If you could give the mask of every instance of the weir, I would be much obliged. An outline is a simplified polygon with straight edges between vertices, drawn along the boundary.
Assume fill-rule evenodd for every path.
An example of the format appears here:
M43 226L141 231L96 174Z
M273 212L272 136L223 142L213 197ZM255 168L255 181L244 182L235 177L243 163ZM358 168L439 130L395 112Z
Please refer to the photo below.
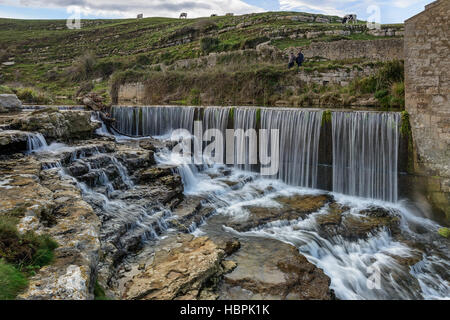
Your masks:
M280 162L279 172L274 177L294 186L326 190L349 195L392 202L398 202L398 164L399 136L401 117L399 113L383 112L355 112L333 111L330 124L321 110L238 107L208 107L204 108L188 107L159 107L112 107L111 114L117 121L117 128L127 134L157 136L165 135L176 129L186 129L193 133L194 119L202 120L204 132L208 129L219 129L225 135L226 129L257 129L279 130ZM254 165L250 155L251 148L248 135L242 135L235 139L234 152L235 167L247 171L258 171L259 165ZM257 145L258 150L262 148L270 155L270 141L267 145ZM224 151L228 149L224 143Z

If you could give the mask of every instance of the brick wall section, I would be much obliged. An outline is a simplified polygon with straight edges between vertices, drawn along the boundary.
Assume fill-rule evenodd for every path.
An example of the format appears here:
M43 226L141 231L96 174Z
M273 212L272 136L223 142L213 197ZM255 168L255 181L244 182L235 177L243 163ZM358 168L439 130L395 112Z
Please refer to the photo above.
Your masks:
M440 185L433 184L431 200L441 208L450 218L450 45L449 41L450 19L450 0L438 0L428 5L423 12L411 18L405 22L405 76L406 108L410 115L411 123L417 156L416 169L424 171L429 175L440 177Z

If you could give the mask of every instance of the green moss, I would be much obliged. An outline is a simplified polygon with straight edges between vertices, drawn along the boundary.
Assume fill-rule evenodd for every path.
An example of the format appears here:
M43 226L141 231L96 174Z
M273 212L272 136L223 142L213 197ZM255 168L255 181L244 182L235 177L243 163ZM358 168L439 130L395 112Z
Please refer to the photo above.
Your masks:
M332 118L332 114L331 110L325 110L322 115L322 126L326 124L331 124Z
M256 111L256 125L258 126L260 125L261 117L261 110L259 107Z
M25 276L18 270L12 265L7 263L2 259L0 259L0 300L11 300L15 299L18 294L27 287L27 280Z
M440 228L438 231L439 235L443 236L441 237L449 238L450 236L450 228Z
M407 170L410 174L414 172L414 154L413 139L411 127L410 122L410 117L408 112L404 110L401 114L401 121L400 134L403 140L405 138L408 144L408 157Z
M101 285L96 280L94 287L94 299L97 300L108 300L110 299L106 296L105 291Z

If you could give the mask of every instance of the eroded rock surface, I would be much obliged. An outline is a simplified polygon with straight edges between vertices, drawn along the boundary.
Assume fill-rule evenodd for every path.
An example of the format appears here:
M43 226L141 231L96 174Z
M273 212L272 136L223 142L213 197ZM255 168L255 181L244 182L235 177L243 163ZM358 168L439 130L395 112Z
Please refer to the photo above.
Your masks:
M188 235L178 237L176 243L172 247L166 246L164 250L156 252L153 262L142 272L135 276L125 284L125 289L123 295L123 299L141 299L150 300L154 299L161 300L214 298L215 294L211 290L223 274L232 270L235 266L228 262L222 263L225 256L225 251L206 237L194 238Z
M30 114L24 114L15 120L10 124L11 128L22 131L39 132L43 134L47 139L64 141L79 140L91 137L96 129L99 127L99 124L90 121L91 113L82 111L66 111L62 112L55 108L49 108L42 110L36 111Z
M261 207L254 206L243 208L249 211L249 216L246 220L232 221L227 224L230 227L240 232L245 232L255 228L260 227L271 222L283 220L296 220L300 218L304 218L308 215L319 210L333 199L327 195L298 195L291 197L280 197L273 199L281 205L275 208Z
M399 227L400 219L399 215L381 208L373 208L369 210L362 211L359 215L345 214L350 208L340 207L338 204L334 203L330 207L329 212L325 214L317 216L316 220L319 228L319 234L326 238L331 238L337 236L341 236L345 239L354 241L361 239L365 239L383 229L386 229L393 234L397 234L399 231Z
M64 179L55 171L43 172L39 162L30 157L0 162L0 189L2 196L0 200L0 214L10 210L19 210L24 213L18 226L20 232L32 230L40 234L47 234L57 241L59 246L54 253L55 257L52 264L41 269L36 275L29 279L29 287L20 295L18 299L70 299L76 300L93 298L92 290L95 279L100 247L99 236L100 222L90 206L82 199L81 194L71 180Z
M260 299L325 300L334 299L334 294L329 288L330 278L324 274L322 270L316 267L298 252L297 248L276 240L258 238L249 242L242 243L242 248L230 258L238 264L232 273L225 275L222 299L236 299L243 300L252 299L256 300Z
M22 104L21 102L15 94L0 94L0 113L13 112L21 110Z

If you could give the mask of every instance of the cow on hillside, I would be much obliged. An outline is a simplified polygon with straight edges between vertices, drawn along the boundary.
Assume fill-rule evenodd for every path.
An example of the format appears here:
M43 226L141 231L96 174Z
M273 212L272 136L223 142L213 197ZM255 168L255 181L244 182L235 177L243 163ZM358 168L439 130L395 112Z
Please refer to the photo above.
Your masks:
M180 19L185 18L183 19L187 19L187 13L184 12L180 14Z
M357 22L357 15L355 14L347 14L349 15L345 15L342 20L342 24L349 24L351 23L356 24Z

